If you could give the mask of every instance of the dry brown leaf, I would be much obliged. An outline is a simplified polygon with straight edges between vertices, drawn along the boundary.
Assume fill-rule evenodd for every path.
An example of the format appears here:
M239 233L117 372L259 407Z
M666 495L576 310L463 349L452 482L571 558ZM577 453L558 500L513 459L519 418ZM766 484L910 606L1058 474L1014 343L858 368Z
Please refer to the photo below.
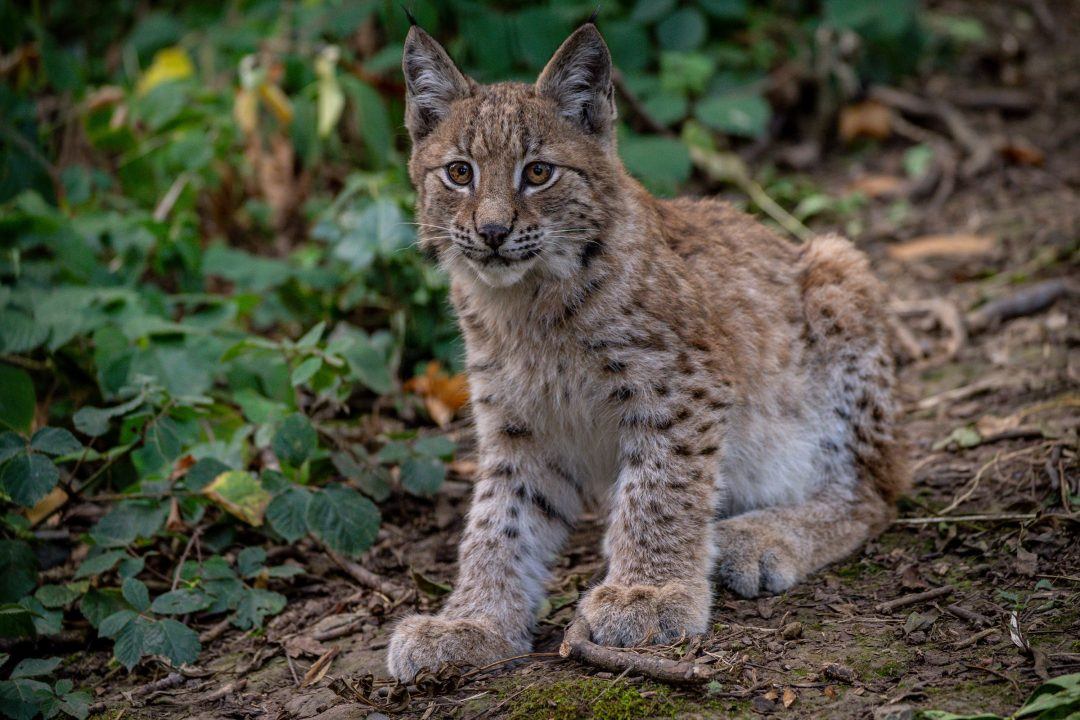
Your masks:
M284 642L285 651L288 656L294 658L298 658L304 655L308 655L316 657L322 657L332 649L310 635L297 635L287 638Z
M836 686L832 685L827 685L823 691L824 695L830 699L836 699L838 695L838 691Z
M1019 165L1041 166L1045 160L1044 152L1023 138L1015 137L1009 139L1000 150L1003 157L1010 162Z
M982 437L987 437L999 434L999 433L1019 427L1023 416L1023 412L1005 417L1001 417L990 414L985 415L979 418L975 424L975 428Z
M325 676L329 669L334 658L339 653L339 648L333 647L317 659L308 670L305 674L300 687L308 687L318 682Z
M902 261L920 260L930 257L964 257L982 255L992 252L998 245L995 237L964 233L955 234L927 235L889 246L886 251L891 258Z
M448 425L455 415L469 400L468 378L463 374L451 376L443 370L437 360L428 363L424 374L413 378L405 383L404 389L422 397L429 414L440 427Z
M190 454L183 456L176 461L169 477L169 482L174 483L187 474L191 467L195 466L196 460Z
M172 532L180 532L187 529L182 517L177 499L175 497L170 499L170 508L168 517L166 523L166 529Z
M782 702L785 708L789 708L797 699L797 695L793 688L785 687L782 696Z
M858 192L870 198L891 197L903 194L907 187L907 182L901 177L883 174L868 174L860 177L853 181L848 188L848 192Z
M57 486L52 489L49 493L30 509L26 510L26 517L29 521L32 527L38 524L66 502L69 496L61 487Z
M773 702L774 702L780 697L778 692L774 687L763 694L763 697Z
M848 142L860 137L866 137L874 139L884 139L890 136L893 122L893 111L887 106L874 100L869 100L847 106L840 110L838 131L841 139Z

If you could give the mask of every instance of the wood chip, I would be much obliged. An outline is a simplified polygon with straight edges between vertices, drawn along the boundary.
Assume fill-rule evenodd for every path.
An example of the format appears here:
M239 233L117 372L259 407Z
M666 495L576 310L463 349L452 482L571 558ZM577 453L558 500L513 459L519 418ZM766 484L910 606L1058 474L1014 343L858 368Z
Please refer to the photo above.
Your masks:
M301 683L301 687L308 687L319 682L325 676L329 669L333 660L339 652L339 648L334 647L325 653L317 660L312 665L305 674Z

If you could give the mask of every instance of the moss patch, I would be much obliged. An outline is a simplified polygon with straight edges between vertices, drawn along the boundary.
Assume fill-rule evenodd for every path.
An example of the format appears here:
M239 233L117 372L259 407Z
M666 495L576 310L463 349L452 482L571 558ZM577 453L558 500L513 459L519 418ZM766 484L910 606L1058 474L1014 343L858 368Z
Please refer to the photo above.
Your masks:
M686 703L673 695L671 689L661 685L647 683L634 685L594 678L582 678L556 682L531 688L512 701L511 720L575 720L584 716L601 720L634 720L638 718L675 718Z

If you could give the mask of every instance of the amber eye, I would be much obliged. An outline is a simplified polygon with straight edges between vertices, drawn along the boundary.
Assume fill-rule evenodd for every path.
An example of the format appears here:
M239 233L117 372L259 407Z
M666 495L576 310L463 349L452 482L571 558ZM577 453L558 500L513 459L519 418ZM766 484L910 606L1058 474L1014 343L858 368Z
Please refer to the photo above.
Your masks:
M447 175L453 183L463 186L470 184L473 174L471 166L468 162L457 161L449 163L446 167Z
M542 162L534 162L525 167L524 175L525 182L530 185L537 186L543 185L550 179L553 172L553 167L551 164Z

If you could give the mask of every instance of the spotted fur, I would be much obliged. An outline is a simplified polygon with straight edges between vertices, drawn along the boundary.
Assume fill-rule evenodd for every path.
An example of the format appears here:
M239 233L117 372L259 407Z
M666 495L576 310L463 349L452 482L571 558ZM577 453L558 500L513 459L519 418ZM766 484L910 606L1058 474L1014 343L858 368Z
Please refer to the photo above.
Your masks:
M464 78L432 39L415 26L406 41L407 121L414 145L409 171L417 189L421 244L448 270L465 341L480 453L479 477L459 555L459 575L445 608L435 617L410 616L397 627L389 648L389 670L402 680L447 661L480 664L529 649L534 618L552 562L583 507L599 507L608 515L606 580L584 596L579 606L598 642L617 646L667 641L707 630L714 577L744 596L783 591L819 567L843 557L888 522L894 497L906 486L906 469L894 426L893 373L880 288L861 253L843 238L825 237L796 248L750 218L716 200L656 200L625 173L615 150L610 56L595 26L587 23L565 42L534 85L504 83L484 87ZM554 165L553 179L541 188L524 185L522 169L535 160ZM470 162L474 175L467 188L448 181L445 166L458 161ZM492 249L478 231L488 224L509 229L503 243Z

